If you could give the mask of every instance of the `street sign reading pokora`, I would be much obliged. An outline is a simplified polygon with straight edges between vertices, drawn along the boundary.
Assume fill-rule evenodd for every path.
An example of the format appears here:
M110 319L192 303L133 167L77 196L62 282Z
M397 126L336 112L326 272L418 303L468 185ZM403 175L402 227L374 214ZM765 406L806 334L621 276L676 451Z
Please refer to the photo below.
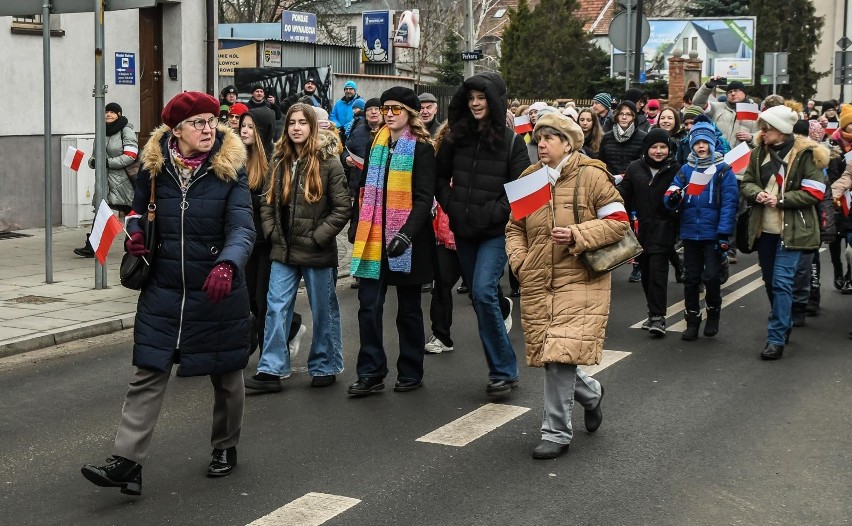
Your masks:
M468 52L461 52L461 56L462 60L466 61L481 60L482 58L482 50L476 50Z

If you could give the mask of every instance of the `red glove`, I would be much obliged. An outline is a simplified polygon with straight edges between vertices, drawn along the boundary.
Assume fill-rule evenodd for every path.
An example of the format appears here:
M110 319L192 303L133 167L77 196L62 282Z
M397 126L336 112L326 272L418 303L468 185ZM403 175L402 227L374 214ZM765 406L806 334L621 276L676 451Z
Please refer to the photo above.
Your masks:
M130 254L135 257L140 257L148 254L149 252L145 246L144 235L142 232L133 232L125 242L125 247Z
M202 288L208 295L212 303L217 303L226 297L231 291L233 275L233 271L232 266L228 263L220 263L213 268L207 278Z

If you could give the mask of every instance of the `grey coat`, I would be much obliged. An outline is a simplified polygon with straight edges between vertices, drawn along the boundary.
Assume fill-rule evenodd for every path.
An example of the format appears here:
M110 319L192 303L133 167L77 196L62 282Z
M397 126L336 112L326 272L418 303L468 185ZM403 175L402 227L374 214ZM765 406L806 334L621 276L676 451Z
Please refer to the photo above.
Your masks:
M107 205L131 206L134 194L134 187L124 169L135 161L138 155L138 145L136 134L131 125L127 124L120 132L106 137L108 195L106 197ZM97 209L102 198L96 190L93 195L92 205Z

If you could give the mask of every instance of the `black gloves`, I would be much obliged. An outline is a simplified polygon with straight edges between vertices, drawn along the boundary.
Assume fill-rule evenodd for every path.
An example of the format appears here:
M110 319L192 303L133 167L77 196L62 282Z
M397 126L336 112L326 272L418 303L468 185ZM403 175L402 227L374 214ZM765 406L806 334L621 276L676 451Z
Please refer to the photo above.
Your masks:
M400 256L411 246L411 242L410 238L401 232L398 232L387 246L387 257L396 257Z
M678 206L682 199L682 190L678 189L672 192L668 197L669 204L673 207Z

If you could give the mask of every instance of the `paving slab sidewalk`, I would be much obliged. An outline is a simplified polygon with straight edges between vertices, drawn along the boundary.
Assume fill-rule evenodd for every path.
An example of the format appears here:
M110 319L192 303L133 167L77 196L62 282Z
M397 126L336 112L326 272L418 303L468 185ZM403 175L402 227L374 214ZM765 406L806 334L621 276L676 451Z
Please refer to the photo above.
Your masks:
M54 227L52 237L53 284L46 284L45 261L45 229L35 229L14 231L27 237L7 238L0 237L0 357L7 356L71 341L118 331L132 327L134 322L138 292L121 287L119 280L119 265L121 260L123 236L118 236L114 242L107 263L107 289L95 289L95 260L79 257L72 250L83 245L88 228ZM341 276L348 275L351 246L343 235L337 237Z

